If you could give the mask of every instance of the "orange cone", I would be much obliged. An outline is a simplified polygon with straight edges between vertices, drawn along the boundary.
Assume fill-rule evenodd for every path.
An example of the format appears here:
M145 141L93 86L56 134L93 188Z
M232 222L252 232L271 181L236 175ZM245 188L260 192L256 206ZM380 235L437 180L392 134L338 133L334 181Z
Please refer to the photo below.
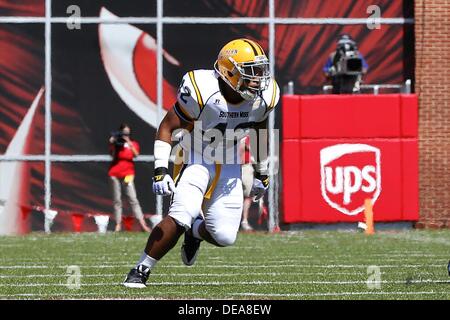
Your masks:
M366 199L364 203L365 208L364 211L365 218L367 227L365 231L365 234L369 234L370 235L375 233L374 227L373 216L373 207L371 199Z

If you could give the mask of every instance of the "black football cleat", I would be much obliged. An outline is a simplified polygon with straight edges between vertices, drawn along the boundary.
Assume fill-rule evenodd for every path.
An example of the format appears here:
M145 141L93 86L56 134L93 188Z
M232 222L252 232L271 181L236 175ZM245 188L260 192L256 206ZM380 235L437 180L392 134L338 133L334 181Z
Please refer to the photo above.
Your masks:
M132 269L131 269L123 283L124 286L130 288L144 288L146 287L146 283L150 274L150 268L147 267L142 264Z
M184 241L181 248L181 256L183 263L187 266L192 266L195 262L199 251L200 245L200 243L204 240L200 240L194 237L192 233L192 228L185 232L184 237Z

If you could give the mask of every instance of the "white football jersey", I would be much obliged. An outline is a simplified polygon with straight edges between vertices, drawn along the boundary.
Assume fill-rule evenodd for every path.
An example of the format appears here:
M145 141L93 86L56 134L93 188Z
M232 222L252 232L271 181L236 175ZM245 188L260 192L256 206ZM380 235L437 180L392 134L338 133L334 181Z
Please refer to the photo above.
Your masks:
M221 145L227 153L236 154L238 146L236 142L241 140L255 124L265 120L278 103L280 95L279 87L273 77L269 82L269 86L261 95L250 101L245 100L237 104L232 104L226 101L220 91L217 72L213 70L193 70L184 75L177 94L178 105L174 107L175 111L180 118L194 124L194 130L198 129L204 136L191 131L191 139L184 139L179 143L187 151L193 151L195 146L197 152L200 145L202 147L203 157L211 161L218 160L205 151L206 147L212 148ZM212 129L217 129L222 133L223 141L216 141L218 131L208 131Z

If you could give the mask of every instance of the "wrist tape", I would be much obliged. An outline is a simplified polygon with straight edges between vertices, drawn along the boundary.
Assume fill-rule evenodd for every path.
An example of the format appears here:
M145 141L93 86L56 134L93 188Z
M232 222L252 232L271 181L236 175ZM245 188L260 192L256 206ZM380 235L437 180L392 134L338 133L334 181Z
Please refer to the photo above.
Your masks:
M161 140L155 140L154 145L155 169L156 168L163 167L167 169L172 147L170 144Z

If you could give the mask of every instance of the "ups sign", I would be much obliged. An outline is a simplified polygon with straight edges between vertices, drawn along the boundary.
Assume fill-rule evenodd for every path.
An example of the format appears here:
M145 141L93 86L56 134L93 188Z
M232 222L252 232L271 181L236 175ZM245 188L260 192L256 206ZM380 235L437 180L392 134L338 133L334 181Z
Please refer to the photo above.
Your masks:
M347 215L355 215L364 210L364 199L370 198L374 204L381 193L381 156L378 148L365 144L338 144L324 148L320 152L321 190L323 199L333 208Z

